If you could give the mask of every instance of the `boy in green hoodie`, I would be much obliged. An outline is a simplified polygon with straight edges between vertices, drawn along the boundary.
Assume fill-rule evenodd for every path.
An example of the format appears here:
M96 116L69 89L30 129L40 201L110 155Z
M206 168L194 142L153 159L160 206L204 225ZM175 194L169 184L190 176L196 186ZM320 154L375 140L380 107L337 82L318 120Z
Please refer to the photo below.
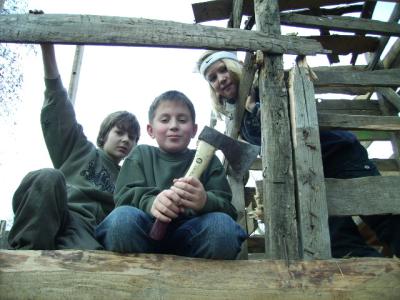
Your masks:
M56 61L54 48L53 44L41 44L43 58L46 90L44 102L41 113L41 121L43 134L49 154L55 169L43 169L31 172L26 175L15 193L13 199L14 222L8 238L9 244L13 249L102 249L101 245L95 239L94 232L97 225L111 212L114 207L113 195L115 182L120 169L119 163L136 145L140 136L140 126L135 116L127 111L114 112L105 118L101 125L97 140L97 147L88 141L76 119L74 109L62 84Z
M158 146L138 145L125 160L117 180L115 193L116 209L96 228L96 235L106 250L128 253L162 253L193 257L220 259L235 259L241 248L241 244L246 238L246 233L235 221L237 213L231 202L232 195L222 164L215 155L199 179L195 177L184 177L195 155L195 150L188 149L189 142L196 134L195 111L192 103L183 93L176 91L168 91L157 97L150 106L147 133L157 141ZM161 240L150 239L149 233L155 219L169 223L165 238Z

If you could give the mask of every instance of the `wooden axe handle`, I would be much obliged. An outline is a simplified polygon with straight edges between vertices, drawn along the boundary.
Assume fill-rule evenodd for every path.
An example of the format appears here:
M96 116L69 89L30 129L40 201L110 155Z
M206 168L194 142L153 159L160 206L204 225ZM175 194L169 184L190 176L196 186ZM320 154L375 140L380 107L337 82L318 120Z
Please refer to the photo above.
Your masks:
M189 168L184 177L190 177L190 176L194 177L199 178L203 172L207 167L213 156L216 150L216 148L204 141L200 140L199 141L194 158ZM151 229L149 236L154 240L162 240L164 237L168 226L168 222L163 222L158 219L157 218Z

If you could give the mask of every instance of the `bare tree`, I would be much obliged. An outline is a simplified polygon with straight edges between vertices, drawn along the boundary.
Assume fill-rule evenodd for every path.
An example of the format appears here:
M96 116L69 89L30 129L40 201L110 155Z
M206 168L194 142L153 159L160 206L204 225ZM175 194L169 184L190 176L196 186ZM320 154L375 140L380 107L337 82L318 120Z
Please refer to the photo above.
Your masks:
M12 116L16 108L16 104L20 102L20 94L23 81L22 60L22 56L26 54L29 50L34 48L32 46L2 43L0 45L0 117L5 117ZM27 0L0 0L0 14L26 13L27 9Z

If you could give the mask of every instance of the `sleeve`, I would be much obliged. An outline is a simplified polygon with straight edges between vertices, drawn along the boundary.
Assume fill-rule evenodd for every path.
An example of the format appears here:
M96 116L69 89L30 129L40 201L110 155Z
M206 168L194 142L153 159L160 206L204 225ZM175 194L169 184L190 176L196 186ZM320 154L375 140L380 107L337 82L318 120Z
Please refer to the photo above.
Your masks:
M202 182L207 194L207 201L204 207L199 213L201 214L218 211L219 212L223 212L231 216L235 221L237 218L237 212L235 208L231 203L232 199L232 195L230 187L228 182L226 178L226 174L222 165L218 158L214 154L214 156L206 173L202 175Z
M142 162L146 160L142 156L139 147L135 147L129 156L125 159L118 176L114 194L114 199L116 206L128 205L136 207L144 211L149 213L156 196L162 191L159 188L150 186L146 179L145 172L145 166Z
M86 146L90 149L94 147L92 143L89 142L83 132L82 126L77 122L74 109L69 99L66 91L62 84L61 78L59 77L55 79L45 79L46 90L45 93L45 98L41 113L41 121L43 134L49 154L55 168L60 168L75 149L82 149Z

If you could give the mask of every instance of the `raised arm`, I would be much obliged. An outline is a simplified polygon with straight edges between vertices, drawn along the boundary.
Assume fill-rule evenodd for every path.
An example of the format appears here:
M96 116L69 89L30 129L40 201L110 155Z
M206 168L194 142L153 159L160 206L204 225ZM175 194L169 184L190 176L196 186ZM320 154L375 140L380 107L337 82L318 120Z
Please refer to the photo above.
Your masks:
M59 73L56 60L54 46L53 44L41 44L42 55L44 67L44 77L47 79L54 79L58 78L60 74Z

